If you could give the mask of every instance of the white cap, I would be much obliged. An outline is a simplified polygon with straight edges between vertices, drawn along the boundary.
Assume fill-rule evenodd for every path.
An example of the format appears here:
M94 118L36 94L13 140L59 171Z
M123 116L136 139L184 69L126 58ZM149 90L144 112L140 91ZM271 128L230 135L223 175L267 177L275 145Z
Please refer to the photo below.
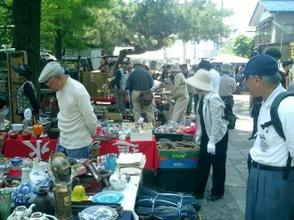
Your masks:
M65 70L64 69L59 63L55 61L50 61L52 62L47 63L45 67L43 69L38 79L38 82L41 83L47 82L52 76L62 75L65 74Z

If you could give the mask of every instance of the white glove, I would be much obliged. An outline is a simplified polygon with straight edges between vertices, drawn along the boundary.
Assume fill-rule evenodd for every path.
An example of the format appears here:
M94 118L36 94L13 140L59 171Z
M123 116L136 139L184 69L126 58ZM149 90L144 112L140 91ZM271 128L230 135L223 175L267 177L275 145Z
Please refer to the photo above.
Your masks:
M215 155L215 148L216 150L215 144L208 142L207 147L207 152L213 155Z
M195 139L194 140L196 144L200 146L201 142L201 136L200 135L196 135Z

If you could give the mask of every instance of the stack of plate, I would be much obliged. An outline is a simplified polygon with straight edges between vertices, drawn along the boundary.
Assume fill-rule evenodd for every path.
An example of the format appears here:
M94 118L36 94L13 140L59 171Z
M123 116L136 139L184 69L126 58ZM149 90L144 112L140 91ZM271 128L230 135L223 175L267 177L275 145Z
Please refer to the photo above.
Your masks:
M121 153L117 159L117 163L121 168L126 167L143 168L144 168L146 162L146 158L144 154L142 153Z

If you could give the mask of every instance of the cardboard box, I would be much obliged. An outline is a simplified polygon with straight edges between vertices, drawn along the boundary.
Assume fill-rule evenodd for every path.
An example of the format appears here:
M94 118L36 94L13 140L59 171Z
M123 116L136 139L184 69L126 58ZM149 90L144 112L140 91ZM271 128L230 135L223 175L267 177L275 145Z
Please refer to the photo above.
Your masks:
M130 132L130 141L152 141L152 133L151 129L150 131L146 131L144 130L140 132Z
M123 117L121 113L111 112L106 112L105 115L106 119L115 121L116 122L121 122L123 121Z

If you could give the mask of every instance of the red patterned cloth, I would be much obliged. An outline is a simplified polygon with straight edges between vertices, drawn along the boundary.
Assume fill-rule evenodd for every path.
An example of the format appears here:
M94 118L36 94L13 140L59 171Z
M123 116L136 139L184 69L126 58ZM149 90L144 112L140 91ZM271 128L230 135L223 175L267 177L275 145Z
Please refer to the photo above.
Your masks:
M17 139L6 138L3 147L2 152L4 156L9 158L17 156L22 157L33 158L40 154L42 160L48 160L51 153L54 152L58 141L57 139L52 139L45 137L37 139L32 137L32 138L28 140L24 140L20 135ZM146 160L145 169L157 169L159 166L159 156L155 138L151 141L138 141L132 142L128 140L126 141L139 146L137 147L132 147L124 148L123 151L132 152L143 152L146 156ZM119 139L112 139L114 140L103 141L101 142L100 155L103 155L109 153L114 153L118 154L120 150L118 146L114 145Z
M123 152L131 152L129 153L136 152L141 152L146 155L146 160L145 169L157 169L159 166L159 156L155 138L154 139L154 136L152 141L136 141L130 142L132 141L127 140L127 142L135 145L138 145L138 147L130 147L122 149L120 149L117 145L113 145L118 141L120 140L116 139L106 141L102 141L99 154L102 155L109 153L114 153L119 154L120 150L123 150Z
M54 152L58 141L57 139L51 139L47 137L44 137L37 139L33 137L28 140L24 140L20 135L17 139L6 138L4 142L2 152L5 157L9 157L9 158L17 156L22 157L30 158L34 158L38 156L39 154L43 161L44 160L48 160L51 153Z

